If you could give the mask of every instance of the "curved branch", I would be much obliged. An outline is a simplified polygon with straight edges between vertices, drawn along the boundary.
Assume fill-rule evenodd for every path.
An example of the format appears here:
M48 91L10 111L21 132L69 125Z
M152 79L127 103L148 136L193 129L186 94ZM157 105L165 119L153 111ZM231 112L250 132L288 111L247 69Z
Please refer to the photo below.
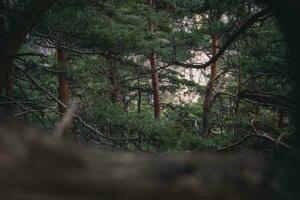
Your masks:
M213 63L217 61L225 52L230 45L234 42L235 42L238 37L242 34L251 26L262 19L266 19L268 17L272 15L270 7L265 9L260 11L254 14L241 25L236 32L232 34L226 42L220 49L216 55L212 57L209 61L203 64L183 63L185 62L175 61L171 61L169 64L177 65L182 67L187 68L204 69L209 66Z
M280 141L280 139L275 139L268 134L267 133L261 134L257 129L254 124L255 120L254 118L252 121L251 119L251 124L253 131L254 129L254 133L253 135L258 137L266 139L274 143L278 146L279 145L283 146L288 149L289 149L293 148L289 145L285 144L285 143Z
M216 151L223 151L238 145L245 141L253 135L251 133L249 134L237 141L233 143L223 147L221 147L215 150Z

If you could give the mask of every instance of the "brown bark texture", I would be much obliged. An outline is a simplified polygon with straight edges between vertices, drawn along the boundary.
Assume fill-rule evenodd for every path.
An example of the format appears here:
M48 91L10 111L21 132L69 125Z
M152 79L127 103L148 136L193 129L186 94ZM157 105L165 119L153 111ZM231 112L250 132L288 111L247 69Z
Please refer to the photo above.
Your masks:
M153 52L150 56L150 60L152 75L152 85L153 91L154 109L154 116L155 118L159 118L161 114L160 103L160 96L159 81L157 69L156 54L154 53Z
M234 116L237 117L239 113L240 105L240 101L241 101L239 97L238 96L239 92L240 94L241 88L241 74L239 74L238 77L236 92L237 97L235 101L234 110ZM238 125L234 125L234 133L235 135L238 134L239 130Z
M210 80L206 88L203 105L203 109L202 128L202 136L204 137L208 137L210 133L210 128L209 123L211 111L212 102L213 98L213 92L215 85L215 81L211 81L214 80L216 78L217 74L217 62L213 62L215 63L212 63L211 68ZM215 37L213 37L212 40L213 45L212 54L214 57L218 52L219 40Z
M142 102L142 94L140 82L140 74L138 74L138 95L137 108L137 112L140 113L141 113L141 108L142 104L141 106Z
M279 112L278 115L279 116L278 123L278 129L282 129L284 124L284 114L281 112Z
M59 98L60 101L67 105L69 104L69 82L67 78L65 70L66 70L66 63L67 65L66 56L62 49L58 49L57 52L57 58L58 62L62 68L58 78L59 84L58 88ZM60 104L58 104L58 109L61 114L62 114L66 112L66 108Z
M255 107L255 111L254 112L257 117L258 115L259 117L260 113L261 108L259 104L258 103Z
M10 98L13 98L13 81L12 74L10 71L7 75L6 79L5 90L6 96ZM13 115L15 107L15 105L13 104L8 104L6 107L6 114L9 116Z
M114 66L113 66L109 68L109 78L111 82L112 88L113 86L111 93L111 100L114 104L120 102L121 102L122 98L120 85L119 80L117 73L117 72Z
M157 56L155 52L152 52L149 57L149 61L151 66L152 78L152 88L153 92L154 110L154 116L156 119L160 118L161 113L160 102L160 92L159 79L157 69ZM156 32L155 31L155 27L152 22L149 22L149 31L152 33ZM156 8L155 1L153 0L148 0L148 4L154 9Z

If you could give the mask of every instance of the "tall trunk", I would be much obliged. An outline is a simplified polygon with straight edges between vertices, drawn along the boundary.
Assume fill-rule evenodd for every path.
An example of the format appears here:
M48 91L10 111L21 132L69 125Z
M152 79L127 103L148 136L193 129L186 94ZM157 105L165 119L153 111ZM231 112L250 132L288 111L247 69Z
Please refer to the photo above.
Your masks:
M13 98L13 83L12 74L10 71L7 75L6 80L5 89L5 93L7 97ZM5 110L7 115L13 115L14 110L15 108L14 104L8 104Z
M23 42L27 34L39 23L40 19L44 16L51 5L56 0L46 0L40 1L33 0L25 2L22 11L18 11L14 12L8 11L4 12L1 16L0 20L2 24L7 24L7 27L1 27L2 30L0 36L0 44L1 42L0 49L0 94L3 89L5 85L5 81L7 77L7 75L11 69L11 65L9 65L11 58L18 50L20 46Z
M6 63L7 62L9 61L1 60L0 61L0 93L2 93L4 86L5 88L5 84L7 77L8 71L9 69Z
M160 117L161 113L160 106L160 95L159 82L157 70L156 56L155 53L152 53L149 58L150 60L152 75L152 85L153 91L154 109L154 116L156 119Z
M234 111L235 116L237 116L239 111L240 98L238 97L235 102L235 106ZM237 84L236 96L238 96L239 92L240 94L241 86L241 76L239 73L238 78L238 84L237 82L238 86Z
M284 116L283 112L279 112L278 115L279 115L278 124L278 129L282 129L283 128Z
M141 113L141 106L142 98L142 94L140 86L140 74L138 74L138 97L137 108L137 112L140 113Z
M203 137L208 137L210 133L209 121L210 119L211 111L211 107L213 96L213 91L215 84L214 82L210 82L215 79L217 75L217 62L213 62L215 63L212 63L211 68L210 80L206 88L204 100L203 105L203 109L202 128L202 133ZM213 37L212 40L213 45L212 56L215 56L218 52L219 40L215 37Z
M157 67L156 53L154 51L150 54L149 59L151 67L152 75L152 88L153 92L154 110L154 116L156 119L160 118L161 113L160 104L160 95L159 80L158 76ZM149 30L152 34L153 33L155 32L155 28L152 22L149 22ZM154 0L148 0L149 5L150 5L154 10L156 6Z
M6 85L5 89L6 93L6 96L12 97L13 95L13 82L11 74L9 73L6 80Z
M237 116L239 111L240 105L240 99L238 95L240 93L241 87L241 74L238 75L238 80L236 94L237 98L235 102L234 115L236 118ZM238 132L238 126L236 125L234 125L234 134L237 134Z
M255 111L254 112L255 116L259 116L260 114L260 106L257 102L257 105L255 107Z
M60 72L58 77L59 83L58 92L59 96L59 100L65 104L66 105L68 105L69 101L69 82L68 82L65 70L66 66L66 56L64 52L60 49L58 49L57 52L57 59L62 68L61 72ZM66 108L59 104L58 105L58 109L61 114L65 113L66 112Z
M121 91L119 81L116 73L117 73L115 68L114 67L110 67L109 70L109 76L111 83L113 87L111 94L111 100L114 104L120 102L121 100Z
M141 113L141 104L142 96L140 88L138 91L138 99L137 108L138 106L137 112L140 113Z

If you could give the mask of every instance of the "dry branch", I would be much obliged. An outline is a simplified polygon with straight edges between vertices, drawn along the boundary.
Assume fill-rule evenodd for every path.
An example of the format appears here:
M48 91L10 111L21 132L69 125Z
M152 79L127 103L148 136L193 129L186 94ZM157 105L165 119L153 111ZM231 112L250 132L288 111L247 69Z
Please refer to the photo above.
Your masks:
M227 150L236 146L247 140L247 139L251 137L251 134L249 134L245 136L239 140L233 143L223 147L218 148L216 151L222 151Z
M286 148L291 149L291 146L288 145L281 141L280 142L280 138L276 139L275 139L268 134L267 133L263 133L263 134L258 131L254 124L255 120L254 118L252 121L251 119L251 125L254 131L253 135L261 138L266 139L274 143L274 144L284 146Z

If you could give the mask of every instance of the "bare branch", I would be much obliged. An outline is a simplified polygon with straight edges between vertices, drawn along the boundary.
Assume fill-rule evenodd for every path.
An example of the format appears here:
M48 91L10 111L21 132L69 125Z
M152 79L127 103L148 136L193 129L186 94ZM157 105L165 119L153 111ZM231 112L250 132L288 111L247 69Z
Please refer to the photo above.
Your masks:
M236 146L240 144L245 141L253 135L251 134L249 134L239 140L233 143L223 147L221 147L215 150L216 151L222 151L227 150Z
M277 146L278 144L283 146L289 149L291 149L291 146L288 145L284 143L277 139L277 140L272 137L268 134L267 133L261 134L257 129L254 124L255 120L256 119L251 120L251 125L254 131L254 135L253 133L254 136L258 136L258 137L266 139L276 144Z

